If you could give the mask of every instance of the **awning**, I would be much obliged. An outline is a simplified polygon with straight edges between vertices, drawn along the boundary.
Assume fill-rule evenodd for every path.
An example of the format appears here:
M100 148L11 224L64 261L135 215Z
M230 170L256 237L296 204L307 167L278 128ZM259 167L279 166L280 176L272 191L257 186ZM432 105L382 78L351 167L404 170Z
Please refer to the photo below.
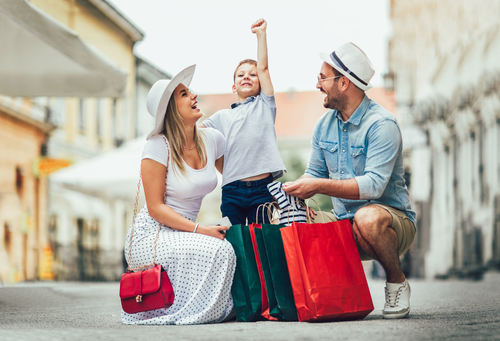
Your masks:
M145 141L145 137L141 137L126 143L122 146L118 148L89 159L83 160L71 166L55 172L50 175L50 180L66 188L105 199L121 198L127 200L133 200L137 189L137 185L139 178L141 154Z
M104 200L91 196L86 195L80 192L67 189L56 185L51 190L51 214L55 213L60 216L65 215L70 217L70 219L76 217L87 219L87 220L96 219L104 220L111 213L108 206Z
M146 139L144 136L128 142L116 149L98 155L92 158L80 161L68 167L50 174L49 178L52 183L68 189L107 200L112 199L120 199L132 202L135 198L140 172L141 155ZM216 191L208 194L206 200L220 200L220 193ZM219 185L222 179L219 173L217 173Z
M2 51L0 55L0 94L11 96L29 97L44 96L64 97L68 96L81 97L122 97L126 84L126 73L115 66L97 51L82 41L77 34L33 6L25 0L0 0L0 44Z

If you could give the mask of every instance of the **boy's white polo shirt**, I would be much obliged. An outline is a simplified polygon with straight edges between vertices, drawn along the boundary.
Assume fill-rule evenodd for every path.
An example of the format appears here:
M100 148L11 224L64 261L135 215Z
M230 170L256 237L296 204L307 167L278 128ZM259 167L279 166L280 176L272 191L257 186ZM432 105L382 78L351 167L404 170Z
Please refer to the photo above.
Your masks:
M279 178L286 171L278 149L275 127L276 110L275 97L266 95L262 92L258 95L249 97L242 103L235 103L231 105L231 109L224 109L217 112L202 122L207 127L211 127L220 131L226 139L226 145L224 155L223 186L234 181L266 173L271 173L274 179Z

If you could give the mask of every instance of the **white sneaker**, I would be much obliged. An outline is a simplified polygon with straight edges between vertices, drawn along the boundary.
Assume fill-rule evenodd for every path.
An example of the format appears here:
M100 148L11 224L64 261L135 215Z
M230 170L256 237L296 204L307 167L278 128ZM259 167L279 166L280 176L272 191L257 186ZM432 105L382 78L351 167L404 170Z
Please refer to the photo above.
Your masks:
M406 279L403 283L390 283L386 282L385 293L385 303L383 311L383 317L387 319L394 319L403 318L409 315L410 309L410 299L411 289Z

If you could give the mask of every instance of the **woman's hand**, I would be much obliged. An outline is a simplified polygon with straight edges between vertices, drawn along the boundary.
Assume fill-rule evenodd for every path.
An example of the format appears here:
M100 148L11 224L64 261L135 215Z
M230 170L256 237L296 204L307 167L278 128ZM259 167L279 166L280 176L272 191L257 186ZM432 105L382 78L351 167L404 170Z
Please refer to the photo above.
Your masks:
M231 227L227 226L220 226L216 225L218 226L199 226L196 232L206 235L217 238L221 240L225 238L225 231L226 231Z

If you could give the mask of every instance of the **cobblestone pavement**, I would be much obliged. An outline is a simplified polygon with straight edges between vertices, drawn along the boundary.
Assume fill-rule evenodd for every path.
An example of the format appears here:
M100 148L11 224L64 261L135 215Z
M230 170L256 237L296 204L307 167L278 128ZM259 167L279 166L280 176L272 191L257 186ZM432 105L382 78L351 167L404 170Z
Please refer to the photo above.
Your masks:
M240 323L236 322L208 325L186 326L127 326L120 323L120 303L118 297L118 283L46 282L25 283L9 286L0 286L0 340L125 340L130 339L171 340L319 340L345 339L364 340L500 340L500 272L489 272L482 281L451 280L441 281L430 281L410 280L412 291L412 311L409 319L397 320L383 320L381 312L384 301L384 282L379 280L368 280L376 309L366 319L359 321L322 323L270 322Z

